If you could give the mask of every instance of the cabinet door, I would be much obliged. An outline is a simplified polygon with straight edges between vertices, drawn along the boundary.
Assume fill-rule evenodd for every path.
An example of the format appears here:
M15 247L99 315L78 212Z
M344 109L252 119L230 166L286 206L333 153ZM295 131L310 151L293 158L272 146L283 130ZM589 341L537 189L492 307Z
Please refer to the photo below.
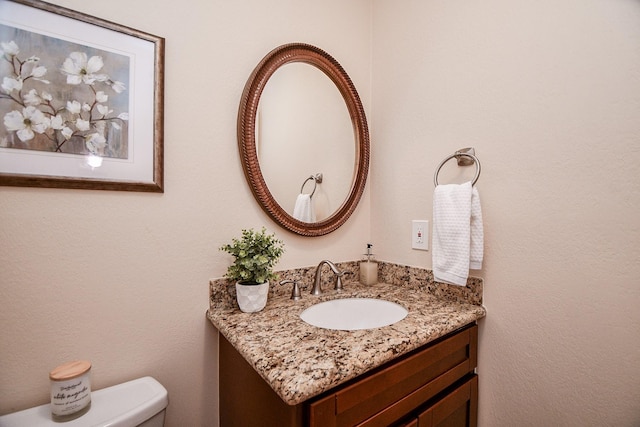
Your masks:
M418 427L475 427L477 424L477 403L478 377L474 376L455 389L428 409L418 416Z

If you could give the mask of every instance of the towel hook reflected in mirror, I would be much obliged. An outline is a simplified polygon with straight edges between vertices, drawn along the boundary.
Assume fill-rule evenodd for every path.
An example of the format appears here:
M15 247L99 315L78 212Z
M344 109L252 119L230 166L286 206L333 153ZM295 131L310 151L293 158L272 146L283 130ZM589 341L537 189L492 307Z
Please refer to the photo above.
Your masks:
M313 180L314 182L314 186L312 191L310 195L310 199L314 195L317 188L317 184L322 183L323 179L323 174L321 173L317 173L317 174L309 176L303 183L300 190L300 193L303 194L304 187L308 181Z

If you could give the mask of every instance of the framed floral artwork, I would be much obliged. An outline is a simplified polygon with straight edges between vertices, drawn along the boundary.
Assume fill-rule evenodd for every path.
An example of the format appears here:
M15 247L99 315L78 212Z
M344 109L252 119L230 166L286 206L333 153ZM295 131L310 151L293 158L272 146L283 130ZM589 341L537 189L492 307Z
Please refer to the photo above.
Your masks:
M0 185L158 192L163 192L163 115L164 39L159 37L101 19L37 0L0 0Z

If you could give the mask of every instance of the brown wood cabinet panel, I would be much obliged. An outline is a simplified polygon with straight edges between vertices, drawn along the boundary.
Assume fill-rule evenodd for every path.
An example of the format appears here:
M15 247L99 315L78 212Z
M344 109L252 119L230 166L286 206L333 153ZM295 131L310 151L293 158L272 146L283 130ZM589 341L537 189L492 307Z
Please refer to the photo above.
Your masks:
M337 420L335 415L336 413L336 401L334 393L329 395L329 396L313 402L309 404L309 426L336 427Z
M424 411L418 415L418 427L465 427L477 425L477 391L478 383L477 374L469 379Z
M221 426L246 426L275 427L298 426L303 425L303 407L299 405L295 406L287 405L224 337L220 333L219 344L219 380L220 420Z
M356 425L369 426L385 425L395 421L473 370L475 366L470 364L471 344L471 335L477 332L474 326L402 358L379 370L336 392L336 408L337 426L352 426Z
M336 393L337 407L337 414L343 414L349 411L373 414L450 369L463 362L469 367L467 347L470 340L468 330L425 350L419 352L401 360ZM360 407L360 411L352 411L356 406Z
M394 425L393 427L419 427L417 418L412 418L412 419L405 421L399 423Z
M435 380L427 384L376 414L358 425L358 427L375 427L383 425L389 425L415 409L433 397L456 381L469 373L467 363L462 364L442 375Z
M457 381L472 373L476 364L477 326L472 325L401 358L368 374L345 386L340 387L328 396L335 396L335 420L332 425L339 427L349 427L353 426L370 427L393 424Z

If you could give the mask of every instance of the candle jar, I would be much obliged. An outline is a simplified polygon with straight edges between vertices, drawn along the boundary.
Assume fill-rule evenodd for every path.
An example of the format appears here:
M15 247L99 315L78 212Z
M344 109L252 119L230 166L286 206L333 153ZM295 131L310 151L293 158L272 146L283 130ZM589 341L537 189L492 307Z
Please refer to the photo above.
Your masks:
M51 371L49 375L51 388L51 407L52 417L54 421L68 421L81 416L89 410L91 402L91 394L90 375L91 363L87 361L73 361L57 367Z

